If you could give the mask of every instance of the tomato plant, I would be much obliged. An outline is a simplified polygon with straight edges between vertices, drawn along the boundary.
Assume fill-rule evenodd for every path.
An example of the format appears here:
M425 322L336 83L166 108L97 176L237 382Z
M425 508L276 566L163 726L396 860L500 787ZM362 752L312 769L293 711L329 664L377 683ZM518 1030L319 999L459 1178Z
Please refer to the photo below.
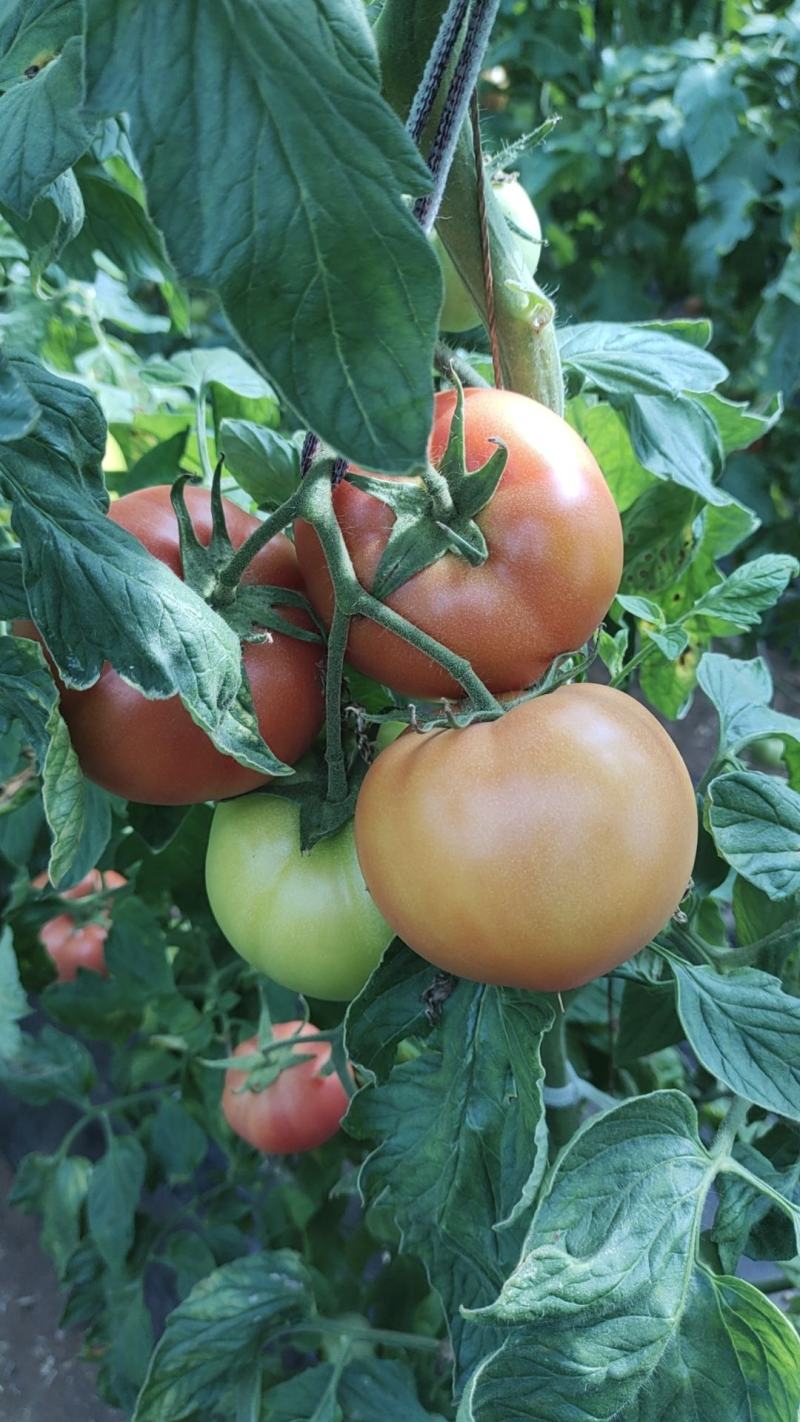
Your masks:
M60 685L62 712L85 774L111 793L150 804L177 805L238 795L266 782L267 778L219 752L176 697L163 700L147 699L108 664L93 687L81 692ZM279 759L292 763L308 749L322 722L322 694L318 646L277 631L264 641L243 643L243 658L261 733ZM182 575L178 528L168 486L160 485L132 492L111 503L108 517L128 531L177 576ZM246 572L245 582L297 590L303 587L291 543L282 534L263 547ZM184 493L196 536L205 545L211 537L210 491L189 487ZM225 502L225 523L235 549L258 527L258 520L230 501ZM286 608L286 618L307 627L311 625L302 613Z
M501 175L493 181L493 187L501 210L513 225L511 229L516 249L531 278L536 274L541 254L542 232L537 212L526 192L516 177ZM480 319L473 302L446 249L435 235L433 241L441 266L444 285L444 299L440 316L440 324L445 331L460 333L475 327Z
M45 921L39 931L39 938L54 965L59 983L74 981L79 968L105 975L107 971L105 960L105 942L108 935L107 916L101 907L95 919L81 922L69 913L61 913ZM102 872L95 869L61 895L67 901L115 890L125 885L127 879L113 870ZM48 885L47 874L39 874L33 881L33 887L40 889Z
M602 619L616 591L622 569L622 537L618 513L596 461L581 439L553 412L518 394L472 388L463 392L467 468L482 465L500 440L510 453L497 490L476 520L489 546L487 562L476 568L452 552L418 573L386 600L389 606L467 660L491 691L516 691L538 679L556 654L581 646ZM416 648L365 619L356 619L350 633L347 655L354 667L406 695L432 697L458 694L451 677ZM395 522L389 505L344 479L334 492L334 506L358 578L370 587ZM310 598L320 615L330 622L333 591L322 549L314 530L302 522L295 528L298 555ZM449 435L456 401L453 392L438 393L429 449L434 465L442 458Z
M417 735L409 731L378 757L361 788L355 817L359 859L372 895L398 935L436 966L470 979L539 991L565 991L609 971L649 942L668 920L688 888L695 853L697 813L691 781L675 746L650 712L622 692L580 683L525 702L493 722Z
M63 1290L64 1358L78 1335L114 1417L437 1422L562 1419L796 1422L800 1405L798 1147L800 718L792 639L796 619L798 354L796 16L788 3L682 7L450 0L224 5L5 0L0 12L0 1112L14 1208L36 1215L55 1274L40 1282L30 1241L12 1227L3 1239L20 1414L47 1328L24 1296ZM67 1366L47 1380L50 1413L74 1413ZM441 280L449 261L470 298L459 314Z
M331 1049L328 1042L317 1042L318 1029L308 1022L290 1021L275 1024L272 1029L273 1041L278 1042L300 1038L292 1053L299 1061L285 1063L274 1080L259 1089L253 1073L231 1067L226 1071L222 1102L223 1115L233 1131L258 1150L272 1154L289 1154L311 1150L321 1146L337 1132L350 1099L338 1075L330 1069ZM258 1054L258 1037L251 1037L236 1047L234 1057L252 1057Z
M213 914L229 942L242 957L285 987L323 999L349 1000L361 989L393 935L368 893L357 861L352 821L305 853L301 850L299 806L274 794L257 794L219 805L214 814L206 860L206 887Z

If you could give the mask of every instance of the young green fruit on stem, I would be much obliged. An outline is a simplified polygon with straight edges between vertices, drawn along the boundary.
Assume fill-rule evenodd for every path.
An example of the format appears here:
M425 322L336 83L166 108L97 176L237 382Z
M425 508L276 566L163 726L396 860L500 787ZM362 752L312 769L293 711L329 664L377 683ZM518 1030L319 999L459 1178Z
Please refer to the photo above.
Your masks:
M272 793L251 795L216 806L206 856L206 885L211 908L219 927L233 948L248 962L286 988L314 997L346 1001L357 995L394 935L368 893L357 859L352 821L305 852L301 851L299 806Z
M298 1036L303 1039L292 1050L294 1055L306 1059L285 1068L260 1091L249 1088L247 1071L230 1068L226 1071L222 1100L223 1115L233 1131L257 1149L272 1154L299 1153L320 1147L336 1133L348 1105L348 1095L337 1073L322 1074L331 1057L331 1047L327 1041L317 1042L318 1028L298 1020L272 1025L273 1040L282 1041ZM258 1053L258 1038L254 1036L242 1042L233 1053L237 1057L252 1057Z
M495 196L504 214L512 224L512 238L529 276L534 277L539 264L542 241L541 224L533 204L518 179L500 175L492 183ZM439 326L445 331L459 333L480 325L481 318L464 283L438 235L434 233L432 239L442 270L444 297Z
M481 469L496 451L498 440L508 449L507 462L493 495L473 520L485 539L489 557L478 566L449 551L386 596L386 605L467 661L492 693L513 692L537 682L553 658L584 643L605 615L620 582L623 553L621 522L610 491L590 450L565 421L538 403L513 392L468 387L464 392L464 440L467 471ZM460 697L460 689L446 671L403 639L361 616L351 623L346 658L358 670L408 697ZM333 492L334 507L358 580L370 591L395 523L395 511L384 501L344 479ZM299 520L295 527L297 553L309 598L318 614L329 626L333 610L333 588L319 538L309 523ZM437 393L428 454L437 468L445 453L456 407L454 390ZM414 482L392 479L395 489Z
M419 734L408 732L375 759L360 790L355 817L357 851L368 887L392 928L410 947L439 968L476 981L540 991L569 990L609 971L643 947L664 926L684 895L691 874L697 842L697 813L691 780L676 747L653 715L631 697L604 686L572 684L520 704L495 721Z

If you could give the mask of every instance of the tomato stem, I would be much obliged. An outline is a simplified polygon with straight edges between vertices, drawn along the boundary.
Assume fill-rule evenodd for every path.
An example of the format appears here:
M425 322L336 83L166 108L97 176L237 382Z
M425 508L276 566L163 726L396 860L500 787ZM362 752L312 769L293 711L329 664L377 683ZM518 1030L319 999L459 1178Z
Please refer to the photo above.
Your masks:
M348 791L348 781L343 742L341 707L345 656L350 624L350 618L337 599L335 603L329 636L325 674L326 742L326 756L328 771L327 800L335 805L346 799Z
M571 1081L566 1041L565 1012L560 1000L560 995L549 994L556 1018L551 1028L543 1037L541 1047L541 1058L545 1073L545 1086L551 1090L562 1091L569 1086ZM554 1158L573 1136L580 1123L580 1110L576 1101L572 1100L564 1105L546 1105L546 1112L550 1143L550 1158Z
M357 1326L341 1320L318 1317L310 1321L300 1324L281 1334L281 1338L306 1334L329 1335L348 1338L354 1341L372 1343L378 1345L423 1351L438 1352L445 1346L443 1340L398 1331Z
M274 537L293 521L299 509L303 490L301 486L277 509L265 518L261 524L239 548L218 575L216 591L212 599L212 606L225 605L234 599L237 588L243 574L257 553Z

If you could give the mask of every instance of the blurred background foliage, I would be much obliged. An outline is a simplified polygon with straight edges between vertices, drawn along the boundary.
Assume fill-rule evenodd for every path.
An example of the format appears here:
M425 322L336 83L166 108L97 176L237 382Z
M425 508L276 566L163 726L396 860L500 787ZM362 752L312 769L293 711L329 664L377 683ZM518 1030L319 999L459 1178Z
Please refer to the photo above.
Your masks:
M724 484L759 514L762 524L745 553L800 550L800 463L796 457L800 431L800 4L672 3L626 0L590 4L582 0L503 0L481 93L486 147L495 150L537 126L545 117L558 116L560 122L545 143L525 153L515 164L539 211L548 246L540 267L541 280L557 297L560 321L636 321L675 316L708 317L715 327L712 347L732 371L726 395L766 408L779 392L788 412L762 442L728 460ZM796 621L796 601L782 611L785 634Z

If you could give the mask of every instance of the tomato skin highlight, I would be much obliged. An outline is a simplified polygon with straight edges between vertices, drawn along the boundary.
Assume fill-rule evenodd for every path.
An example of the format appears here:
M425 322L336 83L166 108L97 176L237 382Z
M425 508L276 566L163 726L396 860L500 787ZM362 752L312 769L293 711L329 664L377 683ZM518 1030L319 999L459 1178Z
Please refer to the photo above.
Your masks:
M567 990L609 971L648 943L670 918L688 886L697 843L697 813L692 783L677 749L652 713L624 693L601 686L575 683L521 704L494 722L403 736L376 758L362 785L356 808L356 844L365 879L377 904L401 939L438 968L475 981L541 991Z
M557 654L579 648L602 620L617 590L622 570L623 545L619 514L598 465L582 440L562 419L538 403L513 392L468 388L463 392L468 469L478 469L496 449L490 438L499 437L509 448L508 463L492 501L476 516L490 550L487 562L476 568L451 552L414 576L386 599L389 606L468 661L490 690L501 695L534 684ZM430 698L462 696L462 690L438 665L397 636L362 617L353 619L346 654L352 666L404 695ZM394 512L383 502L343 480L334 492L334 507L359 580L370 590L394 521ZM331 582L317 535L309 525L299 520L295 528L297 553L310 600L321 618L330 626L333 601ZM435 465L444 453L456 402L454 391L437 393L429 451Z
M305 995L331 1000L350 1000L364 985L394 935L367 892L356 854L352 821L305 853L300 850L299 806L275 794L249 796L216 806L206 856L206 886L212 913L229 943L244 959L282 985Z
M241 794L267 782L269 778L220 753L176 697L154 701L143 696L106 663L97 682L86 691L76 691L59 684L62 712L85 775L111 793L136 802L167 805L197 803ZM307 750L323 722L322 647L274 632L272 642L244 644L243 656L262 735L279 759L291 765ZM171 506L169 485L141 489L112 502L107 517L129 531L177 575L182 576L177 520ZM303 590L303 583L291 542L281 534L262 548L247 570L244 581ZM207 545L211 534L210 491L189 486L185 489L186 503L200 542ZM226 524L235 549L260 525L259 521L228 500L223 500ZM283 609L288 620L309 628L309 619L295 609ZM17 635L39 636L31 622L16 625Z
M79 967L107 977L108 973L105 960L105 944L108 934L107 914L102 914L102 921L81 923L68 913L61 913L44 922L39 931L39 939L54 964L58 982L70 982L75 980ZM102 871L94 869L70 889L63 891L60 897L66 900L77 899L106 890L112 890L124 886L128 881L114 870ZM41 873L32 882L34 888L41 889L49 885L47 873Z
M331 1058L331 1047L327 1041L315 1042L319 1030L310 1023L292 1021L272 1025L274 1039L283 1040L299 1034L304 1041L293 1050L311 1059L282 1071L279 1077L261 1092L238 1091L246 1079L246 1072L231 1068L226 1071L221 1105L226 1122L236 1134L260 1151L272 1154L290 1154L316 1149L336 1134L348 1105L348 1095L337 1074L322 1076L321 1071ZM258 1038L253 1036L236 1047L234 1057L252 1055L258 1052Z

